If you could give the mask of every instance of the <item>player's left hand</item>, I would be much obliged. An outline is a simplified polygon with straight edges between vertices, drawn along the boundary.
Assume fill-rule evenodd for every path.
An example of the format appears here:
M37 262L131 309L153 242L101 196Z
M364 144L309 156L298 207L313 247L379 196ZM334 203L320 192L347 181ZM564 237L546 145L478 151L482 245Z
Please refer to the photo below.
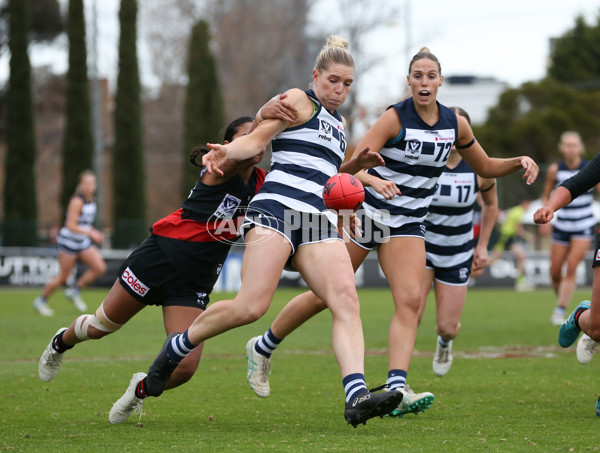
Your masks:
M284 100L288 95L284 93L275 97L263 106L260 111L262 119L279 119L291 123L295 122L297 110L290 104Z
M373 176L369 181L369 183L372 188L386 199L388 200L392 199L395 195L401 195L401 192L398 188L396 184L392 181L387 180Z
M98 244L100 244L103 242L104 236L102 232L93 228L88 231L88 237L94 242Z
M354 158L357 160L358 165L364 169L377 167L380 166L384 166L385 162L382 156L377 152L371 152L370 147L366 147L358 152Z
M539 168L537 164L531 158L527 156L523 156L521 159L521 165L525 170L523 177L528 185L531 185L536 179L539 172Z

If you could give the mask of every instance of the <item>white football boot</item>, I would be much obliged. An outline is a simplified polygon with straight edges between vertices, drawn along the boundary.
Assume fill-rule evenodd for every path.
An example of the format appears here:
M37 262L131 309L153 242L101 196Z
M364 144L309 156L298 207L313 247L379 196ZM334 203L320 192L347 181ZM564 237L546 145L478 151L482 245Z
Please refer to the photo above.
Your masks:
M137 398L135 392L138 383L146 377L146 373L140 372L134 374L126 391L113 405L109 414L109 422L112 424L116 424L125 422L133 412L139 413L141 417L143 406L143 399Z
M253 391L260 397L267 398L270 394L269 376L270 370L270 359L261 354L257 353L255 349L255 345L263 336L257 336L249 340L245 348L246 353L246 357L248 360L247 377L247 381Z
M64 353L57 353L52 346L53 341L55 336L68 329L64 326L58 330L49 343L43 353L39 361L38 372L40 379L45 382L51 382L59 372L63 359Z

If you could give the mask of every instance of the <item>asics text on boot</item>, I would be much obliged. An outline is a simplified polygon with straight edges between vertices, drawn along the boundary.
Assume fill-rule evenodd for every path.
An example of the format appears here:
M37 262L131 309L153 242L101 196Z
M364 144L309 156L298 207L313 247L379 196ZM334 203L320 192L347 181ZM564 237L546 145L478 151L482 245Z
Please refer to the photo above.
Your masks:
M401 392L395 391L375 393L372 391L364 391L346 404L344 416L347 422L356 428L358 424L365 424L368 419L379 416L382 417L388 414L401 403L403 396Z

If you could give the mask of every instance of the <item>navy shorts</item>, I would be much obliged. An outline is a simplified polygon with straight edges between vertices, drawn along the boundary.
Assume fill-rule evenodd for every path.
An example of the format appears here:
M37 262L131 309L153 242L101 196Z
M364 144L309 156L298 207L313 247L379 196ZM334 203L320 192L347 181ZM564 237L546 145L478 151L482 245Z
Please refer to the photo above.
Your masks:
M392 227L378 222L370 217L361 208L356 214L361 223L361 237L350 238L350 240L362 248L370 251L382 243L388 242L390 238L397 237L416 237L424 239L425 231L425 227L423 223L417 222L410 223L397 227Z
M428 259L426 261L426 268L434 270L434 277L436 281L453 286L463 286L468 284L469 282L473 257L465 262L455 266L447 268L436 266Z
M594 238L593 227L590 227L586 229L577 231L569 232L553 227L552 236L552 242L561 245L568 246L573 239L591 240Z
M254 227L259 226L276 231L281 234L286 241L291 245L292 250L290 255L294 255L300 246L307 244L316 243L331 240L341 240L337 232L337 228L331 223L325 214L301 212L292 210L287 210L286 220L282 220L281 218L254 210L250 208L247 213L241 230L244 237L246 233Z
M147 305L172 306L182 306L198 308L205 310L209 302L209 295L213 288L202 288L183 277L170 263L160 248L154 236L150 236L127 257L120 270L118 279L122 287L135 299Z

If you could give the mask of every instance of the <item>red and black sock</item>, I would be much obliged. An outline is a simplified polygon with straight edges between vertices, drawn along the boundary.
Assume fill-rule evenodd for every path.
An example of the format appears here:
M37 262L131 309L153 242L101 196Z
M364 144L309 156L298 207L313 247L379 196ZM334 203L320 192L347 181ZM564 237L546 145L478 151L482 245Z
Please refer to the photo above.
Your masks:
M146 389L147 389L147 377L146 377L140 381L137 385L135 391L135 396L140 399L143 399L149 396Z

